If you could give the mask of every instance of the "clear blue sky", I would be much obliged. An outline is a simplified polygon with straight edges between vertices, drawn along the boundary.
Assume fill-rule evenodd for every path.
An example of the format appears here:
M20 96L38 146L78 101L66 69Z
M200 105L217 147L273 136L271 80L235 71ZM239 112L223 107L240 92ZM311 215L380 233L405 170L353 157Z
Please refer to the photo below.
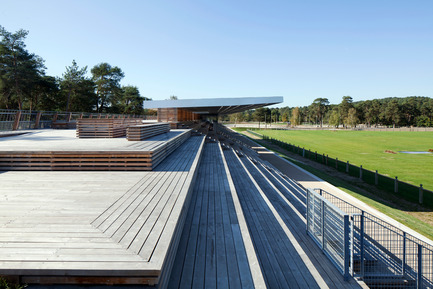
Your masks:
M0 24L11 33L22 28L30 31L26 41L27 49L45 59L48 75L61 76L74 58L80 67L87 65L89 69L102 61L119 67L126 73L121 85L137 85L142 95L157 100L165 99L174 94L181 99L198 98L274 96L284 96L285 101L281 106L308 106L315 98L326 97L333 103L340 103L342 96L349 95L356 101L383 97L426 96L433 97L433 0L415 0L411 1L389 0L293 1L217 0L198 1L134 0L111 1L105 0L28 0L0 1Z

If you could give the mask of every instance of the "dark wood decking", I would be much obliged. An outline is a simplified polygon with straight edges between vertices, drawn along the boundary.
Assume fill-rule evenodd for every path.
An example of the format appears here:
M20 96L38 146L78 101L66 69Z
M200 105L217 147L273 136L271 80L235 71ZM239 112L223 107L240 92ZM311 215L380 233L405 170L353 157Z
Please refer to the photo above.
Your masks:
M191 206L189 211L177 254L172 275L170 279L169 288L254 288L252 276L236 213L233 202L218 143L207 143L205 148L193 193Z
M295 188L293 183L285 182L283 178L274 178L262 167L257 167L246 157L237 157L233 151L226 150L225 153L246 218L265 279L269 288L322 288L326 287L333 288L361 288L355 281L345 282L342 276L314 243L306 234L304 214L305 206L298 201L302 199L301 190Z

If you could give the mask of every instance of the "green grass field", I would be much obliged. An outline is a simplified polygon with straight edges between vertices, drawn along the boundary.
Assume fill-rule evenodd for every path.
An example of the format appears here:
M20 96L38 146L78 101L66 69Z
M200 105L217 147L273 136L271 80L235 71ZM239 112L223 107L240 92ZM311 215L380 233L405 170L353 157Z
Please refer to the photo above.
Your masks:
M399 151L427 151L433 148L433 132L387 132L365 131L345 131L341 130L325 131L311 131L291 130L287 131L267 130L261 130L257 132L288 143L316 151L321 154L330 155L328 157L337 158L342 161L347 161L357 166L361 165L366 169L374 171L377 170L381 174L389 176L393 178L397 176L400 181L404 181L419 186L421 183L425 189L433 190L433 153L427 154L411 154L399 153ZM396 154L386 153L386 150L396 152Z

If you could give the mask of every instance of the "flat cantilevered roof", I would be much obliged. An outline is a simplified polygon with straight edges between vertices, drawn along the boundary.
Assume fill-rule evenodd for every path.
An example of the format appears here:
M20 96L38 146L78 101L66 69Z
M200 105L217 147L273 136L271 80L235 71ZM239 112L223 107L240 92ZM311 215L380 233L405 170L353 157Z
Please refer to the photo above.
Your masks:
M229 114L271 105L281 103L283 102L283 96L272 96L270 97L254 97L232 98L218 98L196 99L165 100L155 101L144 101L144 109L173 108L180 108L191 111L198 114L208 114L212 115L225 114Z

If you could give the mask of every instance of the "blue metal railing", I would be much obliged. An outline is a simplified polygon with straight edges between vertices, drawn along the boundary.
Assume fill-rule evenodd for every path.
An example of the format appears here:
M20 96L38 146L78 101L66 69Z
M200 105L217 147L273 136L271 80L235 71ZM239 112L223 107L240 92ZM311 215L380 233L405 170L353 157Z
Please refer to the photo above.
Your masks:
M366 284L375 288L433 288L433 251L430 245L373 215L368 213L353 205L321 189L307 189L307 231L323 249L323 239L330 235L335 243L343 245L333 247L332 254L324 251L342 273L349 272L353 276L362 278ZM342 268L341 255L349 247L350 262L345 264ZM343 226L341 221L343 214L350 215L350 227ZM334 241L341 240L349 236L349 240L343 243ZM331 211L332 206L338 207L340 211ZM326 212L330 214L328 218L324 217Z
M307 189L307 232L320 247L343 275L346 280L351 276L349 272L350 250L349 237L350 231L349 214L345 213L317 193L311 189Z

